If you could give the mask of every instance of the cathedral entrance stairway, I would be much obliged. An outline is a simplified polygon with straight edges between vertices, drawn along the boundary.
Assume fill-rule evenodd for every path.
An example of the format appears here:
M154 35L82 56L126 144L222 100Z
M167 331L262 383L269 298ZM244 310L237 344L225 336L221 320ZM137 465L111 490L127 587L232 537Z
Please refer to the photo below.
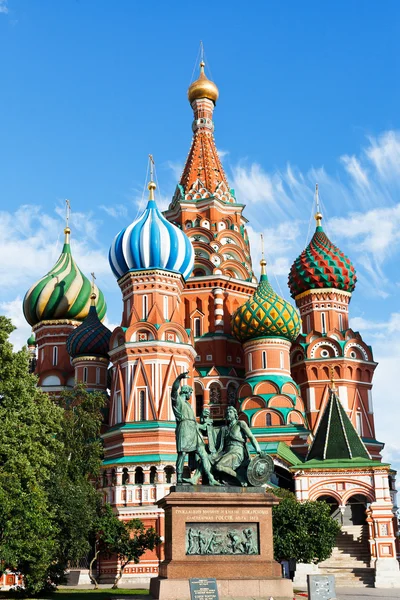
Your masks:
M368 524L362 525L344 525L338 535L336 541L336 545L330 558L320 563L319 564L319 573L324 574L335 575L337 586L363 586L372 587L374 583L374 568L370 568L370 554L368 538Z

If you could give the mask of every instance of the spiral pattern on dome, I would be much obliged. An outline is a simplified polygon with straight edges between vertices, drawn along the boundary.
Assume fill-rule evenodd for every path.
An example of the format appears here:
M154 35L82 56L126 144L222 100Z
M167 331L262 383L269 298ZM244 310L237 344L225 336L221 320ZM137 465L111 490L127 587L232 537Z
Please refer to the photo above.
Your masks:
M44 320L51 320L70 319L81 321L88 315L91 303L90 299L92 290L91 283L79 269L72 256L69 241L69 229L65 229L66 237L60 257L52 269L29 289L24 298L23 309L26 320L32 326ZM106 304L103 294L95 284L94 288L97 298L97 310L101 320L106 314Z
M232 317L232 332L235 337L242 342L262 337L282 337L291 341L296 339L300 331L300 318L295 308L275 292L269 282L267 276L264 272L261 276L259 285L254 294L245 304L238 308Z
M112 333L106 326L102 324L98 316L96 306L92 305L87 316L81 324L67 337L66 345L68 353L73 358L80 356L98 356L106 358L108 354L110 340Z
M183 231L168 221L159 210L155 201L151 199L142 215L127 227L122 230L115 238L109 251L109 260L112 271L118 279L131 270L139 270L157 268L178 272L186 279L191 273L194 263L194 249L189 239Z
M316 230L309 244L293 264L290 271L288 282L292 297L294 298L304 292L312 289L333 288L348 292L353 292L357 279L355 269L349 258L336 247L329 239L326 235L321 226L317 226Z

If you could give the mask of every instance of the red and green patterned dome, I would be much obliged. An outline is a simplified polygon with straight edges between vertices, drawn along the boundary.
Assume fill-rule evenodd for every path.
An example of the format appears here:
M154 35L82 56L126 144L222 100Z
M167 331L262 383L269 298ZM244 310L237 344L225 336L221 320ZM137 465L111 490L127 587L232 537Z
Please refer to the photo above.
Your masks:
M349 258L336 247L329 239L323 230L321 225L322 215L318 212L315 216L317 223L316 230L309 244L292 265L289 276L288 284L293 298L306 291L313 290L332 288L348 292L353 292L357 279L355 269Z
M296 339L300 331L300 318L295 308L275 292L268 280L265 269L266 262L261 260L262 271L259 284L253 296L234 313L232 317L232 332L235 337L242 342L263 337L282 337L292 341Z
M95 302L96 298L96 294L92 294L91 299L91 304L89 312L87 316L82 323L68 337L66 343L67 350L71 357L75 358L79 356L98 356L107 358L108 354L110 340L112 333L106 326L102 324L99 318Z

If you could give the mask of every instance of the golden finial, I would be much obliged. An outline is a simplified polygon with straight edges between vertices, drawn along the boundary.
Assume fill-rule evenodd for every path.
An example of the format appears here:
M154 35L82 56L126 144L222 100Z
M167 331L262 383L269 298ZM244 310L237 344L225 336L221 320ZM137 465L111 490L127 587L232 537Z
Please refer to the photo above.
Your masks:
M153 200L154 202L154 192L156 188L156 184L153 180L154 176L154 165L155 165L153 157L150 153L149 155L150 169L150 180L148 185L149 195L149 200Z
M317 224L317 228L321 226L321 222L323 217L321 212L320 211L319 193L318 188L318 183L316 183L315 190L316 209L317 211L314 218L315 218Z
M335 372L334 374L334 369L333 365L330 365L331 380L331 389L332 391L336 391L336 384L334 378Z
M71 209L70 201L67 199L65 200L66 206L66 226L64 230L65 238L65 243L69 243L69 236L71 232L69 225L69 224Z
M205 65L204 56L204 48L202 40L200 43L200 73L198 79L191 84L188 91L188 99L191 104L195 100L206 98L211 99L215 105L219 95L219 92L217 87L214 82L208 79L205 73L204 69Z
M95 280L96 278L94 272L92 272L91 275L92 279L91 286L92 290L90 298L91 298L91 305L94 306L95 304L96 296L97 298L95 291Z
M267 261L265 260L264 253L264 240L262 232L260 235L261 241L261 251L262 257L260 262L261 268L261 275L266 275L266 269Z

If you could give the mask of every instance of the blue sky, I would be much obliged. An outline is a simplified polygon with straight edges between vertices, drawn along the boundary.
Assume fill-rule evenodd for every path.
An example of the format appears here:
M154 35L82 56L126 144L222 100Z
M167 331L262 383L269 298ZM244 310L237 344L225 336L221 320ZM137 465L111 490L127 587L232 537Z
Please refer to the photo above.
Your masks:
M378 439L387 442L387 456L400 466L400 444L395 426L399 417L396 373L400 363L400 200L400 61L400 4L396 1L375 2L363 0L327 2L264 1L242 2L144 2L123 0L0 0L0 118L0 253L0 309L18 325L13 341L19 346L29 334L20 309L25 291L54 264L61 247L65 197L72 205L73 254L84 273L94 270L108 301L108 323L117 324L121 313L120 294L105 257L114 235L134 218L142 205L148 153L153 153L157 166L159 203L164 208L172 194L190 146L192 114L186 95L196 65L200 39L204 42L208 73L218 85L221 94L215 111L216 139L228 177L239 201L247 204L254 263L259 259L259 233L264 232L271 282L288 298L287 271L312 234L313 188L319 182L326 229L332 240L353 259L360 279L351 303L351 323L373 347L380 364L376 372L374 393Z

